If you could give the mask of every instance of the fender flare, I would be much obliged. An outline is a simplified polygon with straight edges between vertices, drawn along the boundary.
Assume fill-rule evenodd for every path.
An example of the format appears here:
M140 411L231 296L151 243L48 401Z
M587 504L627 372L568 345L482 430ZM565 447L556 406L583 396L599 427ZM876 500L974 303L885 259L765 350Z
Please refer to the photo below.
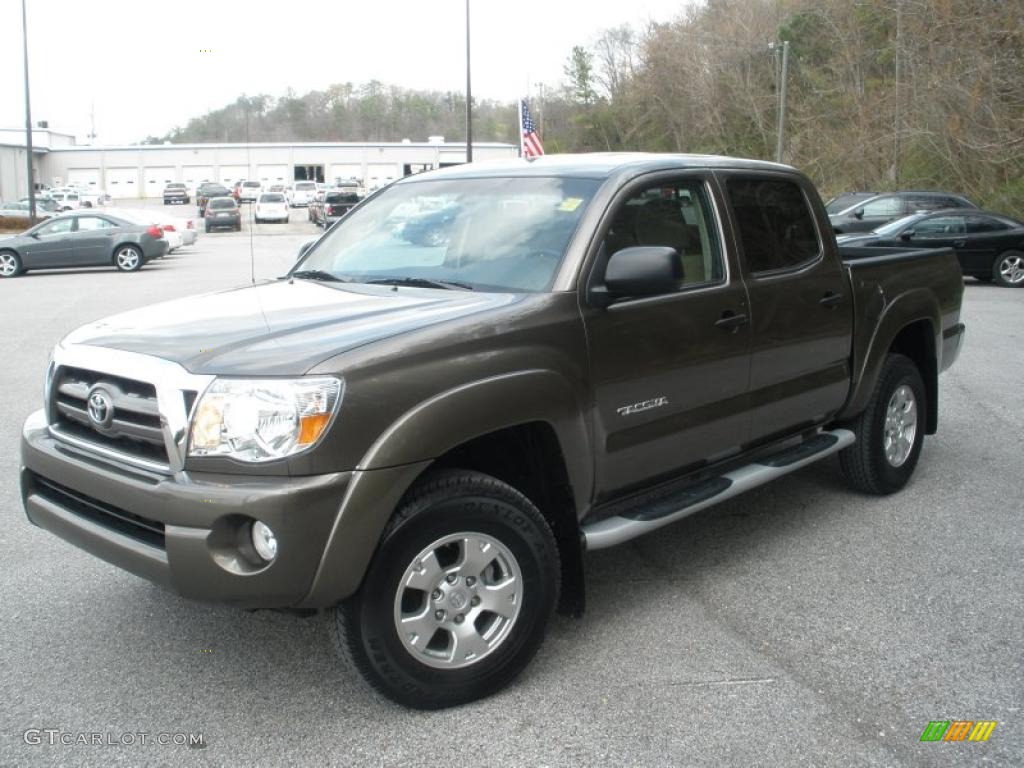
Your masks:
M368 450L353 473L309 592L299 607L328 607L358 591L384 529L404 494L437 457L474 438L509 427L539 421L551 424L562 452L578 515L589 499L593 481L593 467L583 409L565 378L550 370L533 369L498 375L455 387L419 403L394 421Z
M857 383L840 414L839 419L849 419L858 415L866 406L874 389L889 350L900 332L912 324L924 321L930 326L932 345L924 351L927 359L938 360L941 353L941 315L936 297L926 288L916 288L900 294L884 304L875 327L856 372ZM929 395L928 412L930 434L936 422L937 406L935 399L937 370L921 371Z
M494 376L464 384L436 395L411 408L388 427L366 453L357 466L357 470L368 470L407 464L433 459L470 440L502 429L538 421L548 423L554 430L566 462L566 471L577 500L589 498L593 477L593 466L589 458L589 433L583 415L583 407L564 377L551 370L529 369Z

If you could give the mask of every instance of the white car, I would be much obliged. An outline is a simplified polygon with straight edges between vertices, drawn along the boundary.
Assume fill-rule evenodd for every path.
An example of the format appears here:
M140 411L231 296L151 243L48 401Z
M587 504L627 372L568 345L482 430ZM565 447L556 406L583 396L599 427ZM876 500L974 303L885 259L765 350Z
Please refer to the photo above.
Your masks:
M308 206L313 200L317 190L317 183L310 181L297 181L292 185L287 194L288 202L291 207Z
M59 211L77 210L81 207L82 201L78 192L71 190L65 190L51 190L49 197L54 200L57 204Z
M112 201L111 196L104 190L82 183L71 183L64 188L64 191L73 192L77 193L82 207L96 207L106 205Z
M195 229L195 220L189 217L179 217L166 214L161 210L118 208L116 213L139 223L157 225L164 231L164 237L168 243L168 254L183 246L193 244L197 238L197 233Z
M254 216L255 223L260 223L266 221L282 221L287 223L289 219L289 206L285 195L281 193L267 193L260 194L256 201Z
M243 181L239 191L238 202L253 202L259 197L262 190L261 182L251 180Z

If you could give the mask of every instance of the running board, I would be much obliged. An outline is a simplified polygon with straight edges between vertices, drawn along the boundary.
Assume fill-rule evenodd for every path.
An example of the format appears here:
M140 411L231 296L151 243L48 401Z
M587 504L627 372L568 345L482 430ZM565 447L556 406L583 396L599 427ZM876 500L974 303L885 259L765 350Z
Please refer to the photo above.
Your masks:
M801 443L765 457L715 478L703 482L646 506L587 525L582 528L586 549L593 550L615 546L662 527L785 475L852 445L857 440L854 433L843 428L819 433Z

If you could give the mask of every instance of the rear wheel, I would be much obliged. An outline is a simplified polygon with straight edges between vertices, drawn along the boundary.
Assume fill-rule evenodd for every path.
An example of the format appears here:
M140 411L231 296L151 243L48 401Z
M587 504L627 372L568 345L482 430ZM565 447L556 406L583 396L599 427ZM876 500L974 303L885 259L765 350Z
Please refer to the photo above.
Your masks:
M17 253L10 251L0 251L0 278L9 278L17 276L24 272L21 260Z
M560 571L558 551L549 525L534 505L518 491L490 476L474 472L446 471L415 486L388 526L358 594L337 608L332 626L338 653L384 695L409 707L433 709L457 705L489 695L506 685L527 665L539 647L557 601Z
M1024 287L1024 252L1011 250L1004 252L998 256L993 267L992 278L1000 285L1008 287Z
M121 245L115 251L114 258L114 262L117 269L123 272L131 272L138 271L142 266L144 262L140 249L133 245Z
M927 404L924 383L915 364L906 356L890 353L884 364L868 405L852 426L858 437L856 444L839 452L840 464L845 476L854 488L866 493L881 495L897 492L907 483L918 461L924 437Z

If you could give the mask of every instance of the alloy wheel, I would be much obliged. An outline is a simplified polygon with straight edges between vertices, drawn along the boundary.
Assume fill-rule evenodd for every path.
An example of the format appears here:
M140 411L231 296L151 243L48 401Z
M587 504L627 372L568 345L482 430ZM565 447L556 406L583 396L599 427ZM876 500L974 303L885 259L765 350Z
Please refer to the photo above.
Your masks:
M519 615L522 604L523 577L519 564L510 550L495 538L481 533L461 532L440 538L421 551L406 568L393 601L395 628L406 650L419 661L434 668L457 669L474 664L492 653L506 640Z

